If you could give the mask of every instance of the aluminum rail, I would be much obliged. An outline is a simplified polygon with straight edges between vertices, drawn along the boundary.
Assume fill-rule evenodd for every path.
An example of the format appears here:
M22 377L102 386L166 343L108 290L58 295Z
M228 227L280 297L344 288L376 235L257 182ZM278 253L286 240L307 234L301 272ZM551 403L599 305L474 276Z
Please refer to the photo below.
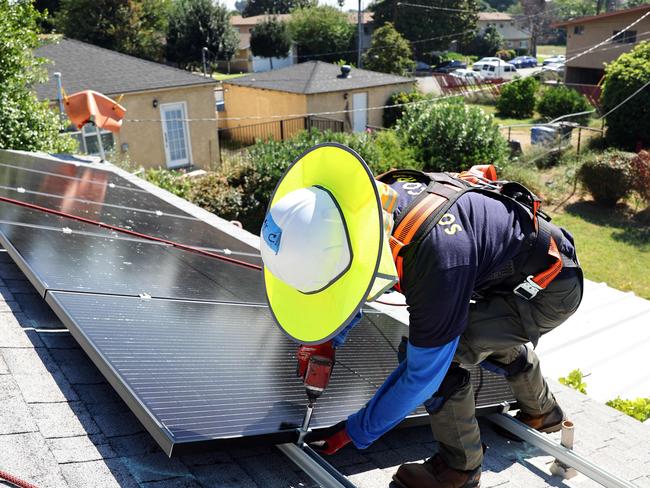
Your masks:
M292 443L286 443L275 446L322 488L357 488L352 483L307 445L300 446Z
M486 417L492 422L509 431L519 437L523 440L537 447L553 456L559 461L567 466L574 468L588 477L608 488L636 488L634 485L622 479L615 475L604 470L587 459L581 456L574 451L548 439L545 435L525 425L506 413L488 415L490 416Z

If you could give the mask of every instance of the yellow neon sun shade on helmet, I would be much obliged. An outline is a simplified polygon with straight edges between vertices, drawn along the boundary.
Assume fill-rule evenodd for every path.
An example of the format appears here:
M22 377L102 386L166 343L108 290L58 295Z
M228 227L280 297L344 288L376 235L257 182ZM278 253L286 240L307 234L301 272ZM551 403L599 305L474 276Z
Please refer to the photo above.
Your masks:
M300 343L321 343L331 338L348 324L369 296L380 264L385 239L383 226L382 207L377 187L371 172L360 156L347 147L332 143L327 143L312 148L299 157L285 173L278 184L269 206L269 210L287 194L296 190L315 186L323 188L331 194L340 209L347 230L352 258L348 269L332 283L320 291L312 293L303 293L277 278L265 266L264 277L267 297L273 316L285 333Z

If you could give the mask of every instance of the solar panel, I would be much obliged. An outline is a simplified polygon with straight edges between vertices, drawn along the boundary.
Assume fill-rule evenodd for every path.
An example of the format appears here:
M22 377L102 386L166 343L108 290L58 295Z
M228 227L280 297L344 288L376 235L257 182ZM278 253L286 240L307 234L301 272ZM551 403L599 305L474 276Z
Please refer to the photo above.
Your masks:
M30 280L162 448L170 455L199 446L248 441L284 442L295 439L295 429L301 422L306 400L304 389L295 375L295 345L275 326L265 302L261 275L256 271L50 214L0 202L0 240ZM185 243L209 246L249 262L260 263L257 250L157 197L143 191L117 175L98 175L102 170L74 166L35 157L25 162L10 160L0 150L0 194L96 219ZM385 315L370 309L359 326L352 331L345 346L339 350L331 384L318 403L312 424L314 428L329 427L365 404L397 363L395 348L408 327ZM504 379L476 368L471 371L480 411L514 399ZM51 193L37 190L58 171L65 175ZM78 178L86 177L98 192L80 189ZM156 215L151 208L165 208L166 215ZM424 418L427 414L420 409L413 418ZM130 209L121 208L127 193ZM115 185L99 189L102 181Z

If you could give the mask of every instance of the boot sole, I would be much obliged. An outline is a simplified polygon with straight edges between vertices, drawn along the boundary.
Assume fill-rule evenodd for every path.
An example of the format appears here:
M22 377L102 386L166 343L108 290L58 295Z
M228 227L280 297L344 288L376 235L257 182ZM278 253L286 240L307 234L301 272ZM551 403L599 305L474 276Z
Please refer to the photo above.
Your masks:
M393 475L392 478L395 484L400 488L412 488L402 482L397 476L398 475ZM480 488L480 481L477 482L464 485L462 488Z

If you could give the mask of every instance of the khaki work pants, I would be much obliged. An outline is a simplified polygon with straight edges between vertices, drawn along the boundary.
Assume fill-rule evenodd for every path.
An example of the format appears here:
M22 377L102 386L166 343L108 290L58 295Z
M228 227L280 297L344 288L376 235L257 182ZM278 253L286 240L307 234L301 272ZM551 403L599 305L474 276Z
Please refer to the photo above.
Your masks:
M468 327L461 337L454 361L466 365L476 365L488 358L503 364L510 364L517 358L525 344L531 341L536 344L538 338L558 326L573 314L580 304L583 289L582 274L579 268L566 268L547 288L530 302L514 295L496 295L472 305L470 312ZM475 415L475 404L473 386L469 383L453 393L439 411L429 416L434 438L439 442L439 452L447 465L457 470L471 470L481 465L483 456L479 427ZM542 375L538 358L531 345L526 345L526 366L522 372L506 378L522 410L530 415L546 414L555 407L556 401Z

